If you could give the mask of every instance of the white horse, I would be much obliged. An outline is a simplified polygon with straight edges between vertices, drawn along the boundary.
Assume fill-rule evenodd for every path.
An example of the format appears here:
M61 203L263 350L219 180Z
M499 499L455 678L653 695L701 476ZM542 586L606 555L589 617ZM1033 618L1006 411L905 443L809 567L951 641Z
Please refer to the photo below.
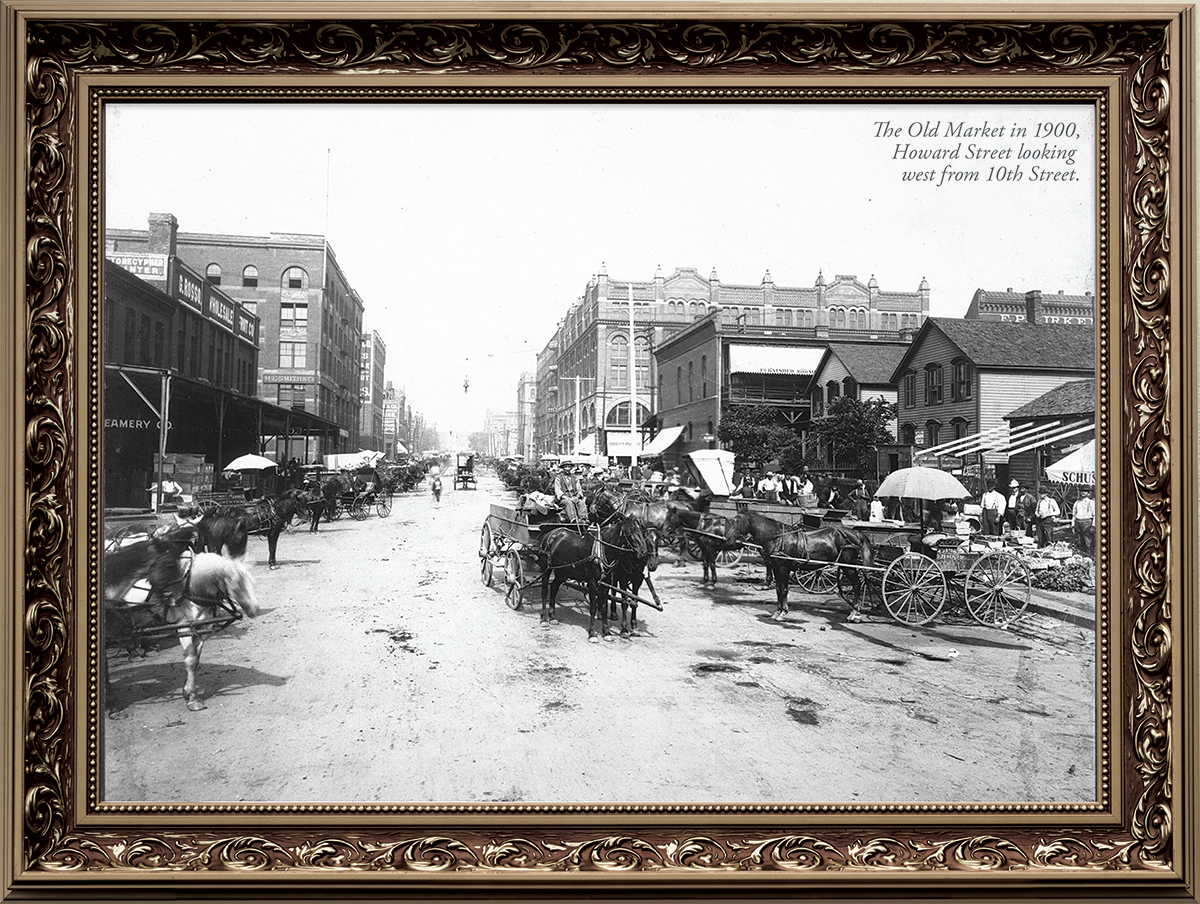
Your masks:
M105 614L113 637L135 638L141 633L170 633L173 628L183 651L186 674L183 696L189 710L197 711L205 708L196 685L196 675L205 636L245 614L253 619L261 612L255 593L253 577L240 562L215 553L185 553L176 559L167 548L159 553L172 560L149 563L143 579L131 582L115 574L105 574ZM162 582L156 586L153 575Z

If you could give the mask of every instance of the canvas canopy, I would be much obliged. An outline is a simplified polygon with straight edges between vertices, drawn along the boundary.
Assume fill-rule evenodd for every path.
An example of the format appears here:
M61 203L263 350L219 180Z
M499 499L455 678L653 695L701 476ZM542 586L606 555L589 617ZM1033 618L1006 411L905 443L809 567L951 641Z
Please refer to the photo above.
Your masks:
M732 493L735 455L732 451L722 450L700 450L686 454L699 476L702 484L715 496L727 496Z
M641 454L645 456L659 455L676 442L682 434L684 429L681 425L663 429L643 447Z
M1047 467L1046 472L1048 479L1054 482L1083 485L1094 485L1096 476L1095 440L1091 440L1057 462Z
M824 347L813 348L760 345L738 345L729 346L730 373L812 376L824 355Z
M383 457L383 452L361 450L356 453L328 454L323 457L325 468L329 470L353 470L372 466Z

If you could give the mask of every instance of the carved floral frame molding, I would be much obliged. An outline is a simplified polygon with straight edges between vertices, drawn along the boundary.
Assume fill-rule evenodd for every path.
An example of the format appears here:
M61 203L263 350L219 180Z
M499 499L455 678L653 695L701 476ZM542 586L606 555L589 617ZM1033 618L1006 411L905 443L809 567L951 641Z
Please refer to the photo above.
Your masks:
M5 0L4 25L21 36L25 58L19 101L25 208L22 267L25 321L24 564L18 740L24 760L15 797L23 837L14 888L67 887L78 874L150 887L161 874L194 871L196 879L303 872L319 884L354 873L389 877L389 888L465 889L480 881L506 888L613 888L663 880L712 892L731 885L737 894L790 882L859 884L1000 876L1007 884L1050 879L1124 880L1126 887L1168 887L1186 871L1179 857L1178 731L1179 608L1172 609L1171 454L1171 314L1180 265L1169 225L1181 192L1175 160L1181 136L1170 128L1186 80L1173 67L1191 12L1176 8L1078 20L1030 7L1021 21L927 12L926 19L739 21L632 21L601 16L592 21L494 16L490 21L313 21L300 14L279 22L241 21L231 12L207 22L103 18L104 4L91 4L88 20L46 17L34 4ZM1099 463L1122 499L1115 540L1125 543L1112 620L1123 694L1103 716L1115 729L1101 735L1127 812L1112 812L1103 826L1065 817L1058 826L1005 816L1001 827L953 821L984 806L887 806L872 828L822 817L853 809L809 806L802 828L737 824L737 808L659 807L594 828L572 818L583 806L548 807L544 824L514 826L501 811L468 826L439 820L436 807L409 808L406 827L246 824L211 820L223 808L183 808L210 817L203 825L83 827L76 787L89 767L74 730L86 702L72 698L82 668L96 672L95 638L78 635L79 608L94 604L74 597L80 504L94 496L99 439L73 430L88 399L74 397L84 370L91 368L90 395L98 398L96 324L77 321L80 292L99 296L99 222L90 222L92 272L80 272L75 237L95 204L100 174L90 173L92 198L75 190L95 149L77 145L80 77L134 73L326 75L365 72L420 73L440 70L484 76L500 73L802 75L1041 75L1049 86L1066 74L1120 79L1120 109L1111 111L1113 139L1121 144L1122 236L1101 236L1116 260L1100 260L1120 312L1121 347L1110 350L1102 332L1098 350L1112 377L1113 421L1125 460ZM250 92L264 99L289 95L287 88ZM898 815L912 815L916 825L888 827ZM93 472L76 475L73 463L87 458ZM96 598L94 566L86 588ZM1101 197L1100 229L1109 217ZM1045 809L1070 816L1070 805ZM706 91L702 79L684 93ZM484 88L473 96L504 96Z

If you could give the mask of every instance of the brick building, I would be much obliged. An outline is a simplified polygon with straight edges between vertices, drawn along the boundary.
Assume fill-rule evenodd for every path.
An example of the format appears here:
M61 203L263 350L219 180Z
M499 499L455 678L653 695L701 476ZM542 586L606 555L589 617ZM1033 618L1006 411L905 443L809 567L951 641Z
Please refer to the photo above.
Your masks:
M169 213L150 214L148 230L111 229L106 232L106 250L113 253L156 253L177 256L212 285L259 317L260 347L256 385L257 397L286 408L310 412L339 426L333 437L304 439L281 437L270 440L267 448L283 456L314 460L327 453L357 451L360 408L360 364L363 304L322 235L271 233L268 237L179 232L177 219Z
M363 332L361 340L360 363L360 401L359 444L362 448L373 451L385 451L383 404L385 397L385 382L384 373L386 357L386 347L380 334L372 330Z

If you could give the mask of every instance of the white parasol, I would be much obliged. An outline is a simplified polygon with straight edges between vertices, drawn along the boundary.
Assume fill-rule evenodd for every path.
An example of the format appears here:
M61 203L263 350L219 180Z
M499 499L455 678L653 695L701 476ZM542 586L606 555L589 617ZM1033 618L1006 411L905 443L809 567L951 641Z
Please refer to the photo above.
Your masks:
M913 467L898 470L888 475L874 493L877 498L892 497L929 500L960 499L968 498L971 494L953 475L939 469L919 467Z
M262 456L252 454L248 454L236 458L222 469L224 471L259 471L277 467L276 463Z

